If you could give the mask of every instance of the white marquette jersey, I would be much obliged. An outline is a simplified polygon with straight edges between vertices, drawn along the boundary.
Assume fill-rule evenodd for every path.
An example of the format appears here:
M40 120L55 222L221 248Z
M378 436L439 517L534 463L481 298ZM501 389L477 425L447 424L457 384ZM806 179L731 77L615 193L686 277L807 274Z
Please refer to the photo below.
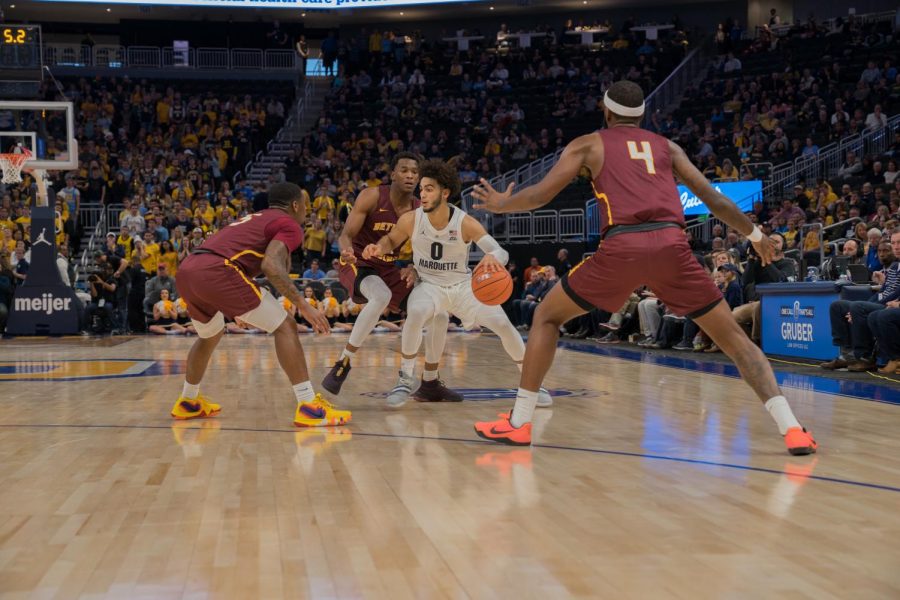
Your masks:
M441 230L435 230L421 207L415 210L415 224L411 239L412 245L414 266L421 281L443 287L455 285L471 279L471 272L468 267L470 243L463 241L462 226L466 213L458 208L450 205L451 215L447 226Z

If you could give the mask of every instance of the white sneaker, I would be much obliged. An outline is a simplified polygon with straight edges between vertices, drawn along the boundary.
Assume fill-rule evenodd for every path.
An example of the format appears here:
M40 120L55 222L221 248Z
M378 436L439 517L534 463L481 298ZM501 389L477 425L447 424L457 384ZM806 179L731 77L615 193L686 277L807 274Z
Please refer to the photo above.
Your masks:
M399 378L398 382L391 391L388 396L386 402L388 407L393 408L397 408L401 407L405 404L412 393L417 387L418 379L412 375L407 376L401 371L399 374Z
M545 388L541 387L539 390L536 406L540 408L544 408L549 407L553 405L553 399L549 393Z

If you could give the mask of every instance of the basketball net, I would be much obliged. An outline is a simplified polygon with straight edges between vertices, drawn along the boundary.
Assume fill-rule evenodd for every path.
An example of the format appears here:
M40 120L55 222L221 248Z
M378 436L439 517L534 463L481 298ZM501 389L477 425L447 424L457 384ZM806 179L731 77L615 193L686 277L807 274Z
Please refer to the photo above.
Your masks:
M33 158L32 152L20 145L16 145L11 153L0 153L0 169L2 169L2 183L7 184L22 183L22 178L21 174L26 162ZM43 169L34 169L32 172L37 188L38 193L35 206L48 206L47 184L46 179L47 172Z
M0 154L0 168L2 168L2 183L7 184L19 183L22 181L21 172L24 166L25 162L32 158L32 153L27 149L17 145L12 153L4 153Z

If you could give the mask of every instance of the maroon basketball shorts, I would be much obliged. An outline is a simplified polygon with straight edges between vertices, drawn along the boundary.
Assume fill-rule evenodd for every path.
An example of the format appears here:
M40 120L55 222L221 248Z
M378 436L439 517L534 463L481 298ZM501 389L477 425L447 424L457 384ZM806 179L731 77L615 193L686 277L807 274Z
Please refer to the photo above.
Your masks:
M340 263L339 278L340 282L348 292L354 303L363 304L369 302L358 287L364 278L373 275L381 278L391 291L391 298L388 308L395 312L405 308L405 302L411 290L401 277L399 268L395 266L375 267L359 262L355 264L345 263L342 259Z
M179 296L185 300L192 322L200 337L212 337L224 328L224 317L231 319L238 317L255 327L271 333L281 325L287 315L282 305L265 289L261 289L236 265L218 255L201 253L190 255L179 268L176 279L176 284Z
M622 233L604 240L596 253L571 269L561 281L564 290L582 309L591 310L595 307L613 313L619 310L634 290L645 284L676 315L697 318L712 309L723 297L710 276L693 256L682 229L669 227L650 231Z

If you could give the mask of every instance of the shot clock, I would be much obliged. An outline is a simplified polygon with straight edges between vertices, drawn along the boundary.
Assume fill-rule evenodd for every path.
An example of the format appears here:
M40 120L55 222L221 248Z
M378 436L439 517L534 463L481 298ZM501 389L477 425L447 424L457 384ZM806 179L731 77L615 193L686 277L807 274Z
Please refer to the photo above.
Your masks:
M40 25L29 25L1 24L0 29L0 98L29 98L36 94L43 77L42 58L42 40Z
M41 29L39 25L9 25L5 24L0 27L0 81L14 82L33 81L40 81L42 76Z

